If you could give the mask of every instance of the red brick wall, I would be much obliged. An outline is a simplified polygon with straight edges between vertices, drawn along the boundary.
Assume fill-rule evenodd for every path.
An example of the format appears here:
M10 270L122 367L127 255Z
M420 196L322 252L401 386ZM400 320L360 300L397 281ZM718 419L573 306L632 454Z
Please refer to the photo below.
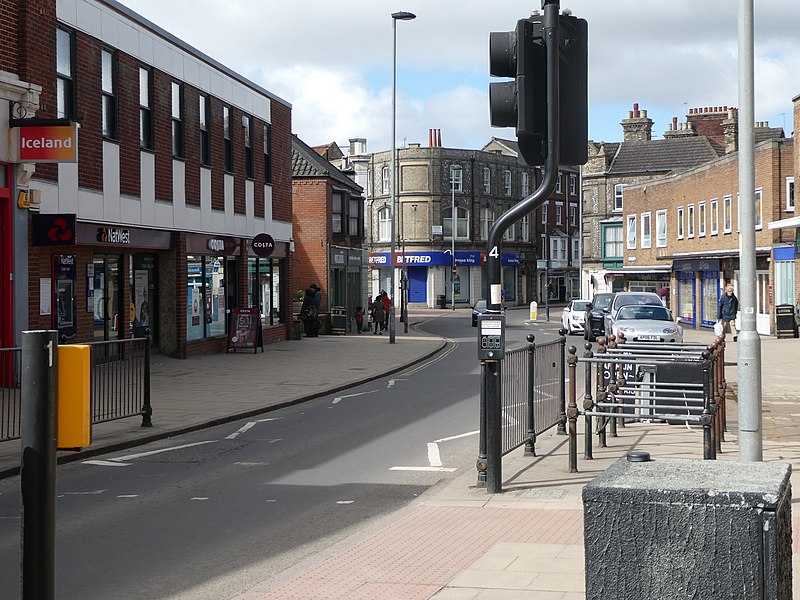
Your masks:
M331 188L326 180L321 178L317 179L304 178L294 180L292 187L293 195L292 199L295 215L293 221L293 228L295 239L294 265L295 269L294 280L295 285L294 290L305 289L312 281L322 288L322 306L327 307L328 244L331 238L330 225Z
M119 52L117 54L118 90L118 132L120 144L120 193L124 195L139 197L141 193L141 179L140 175L141 165L139 141L139 62L129 55Z
M31 31L26 28L30 21L30 4L38 5L38 2L22 3L18 1L3 0L0 4L0 70L17 74L21 68L22 57L19 56L19 37L26 41L30 38Z
M291 222L293 211L292 203L291 140L291 109L275 100L271 102L272 129L272 167L273 173L272 194L273 218L280 221Z
M184 116L186 179L186 205L200 206L201 202L200 193L200 138L199 115L199 91L192 86L184 85Z
M172 78L164 72L152 69L153 103L152 109L154 132L155 166L155 197L157 201L172 202L173 196L172 179L172 155L171 88Z

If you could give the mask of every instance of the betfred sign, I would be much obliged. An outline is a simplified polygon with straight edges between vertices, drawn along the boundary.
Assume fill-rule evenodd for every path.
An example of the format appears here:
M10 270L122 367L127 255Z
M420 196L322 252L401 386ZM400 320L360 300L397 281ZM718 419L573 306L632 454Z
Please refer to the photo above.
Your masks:
M77 124L61 125L21 126L16 129L18 133L18 144L19 162L48 163L77 162Z

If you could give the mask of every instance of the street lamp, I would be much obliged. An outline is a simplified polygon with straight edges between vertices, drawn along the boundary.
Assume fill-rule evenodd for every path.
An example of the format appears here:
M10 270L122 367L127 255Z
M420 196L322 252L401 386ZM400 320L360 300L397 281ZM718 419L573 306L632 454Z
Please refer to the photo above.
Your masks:
M455 193L455 174L457 170L460 174L461 167L457 165L451 165L450 169L451 189L451 298L452 310L455 310L455 279L457 270L455 255L455 248L456 226L457 221L456 216Z
M395 265L396 239L396 215L395 211L396 197L396 53L396 24L398 20L412 20L417 17L412 12L400 12L392 13L393 45L392 86L391 166L391 208L390 213L391 225L390 270L391 280L390 289L393 296L395 292ZM390 305L389 324L389 343L395 343L395 302L394 296Z

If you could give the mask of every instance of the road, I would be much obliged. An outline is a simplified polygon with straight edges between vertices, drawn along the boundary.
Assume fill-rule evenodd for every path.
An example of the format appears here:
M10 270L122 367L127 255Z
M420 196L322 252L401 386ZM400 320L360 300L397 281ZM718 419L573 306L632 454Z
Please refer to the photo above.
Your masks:
M449 340L447 348L433 359L381 380L246 421L237 422L58 468L56 579L58 600L203 599L230 597L258 583L281 576L287 569L386 515L398 511L440 481L474 468L478 445L479 373L475 335L466 313L427 322L426 329ZM19 597L19 478L0 481L0 587L5 598ZM525 311L509 311L508 347L521 345L531 326L523 323ZM552 338L560 323L553 317L550 324L536 325L537 342Z

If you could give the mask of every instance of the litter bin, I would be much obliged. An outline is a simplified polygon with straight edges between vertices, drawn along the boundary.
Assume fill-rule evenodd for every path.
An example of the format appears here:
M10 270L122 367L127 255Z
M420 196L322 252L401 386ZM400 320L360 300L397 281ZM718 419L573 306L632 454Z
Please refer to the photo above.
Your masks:
M778 338L789 337L798 338L798 333L795 321L795 313L794 306L790 304L783 304L775 306L776 324L776 335Z
M347 326L347 315L346 308L341 306L335 306L330 308L330 317L331 335L345 335Z
M437 295L436 300L436 308L441 309L445 309L446 307L446 296L444 295Z

